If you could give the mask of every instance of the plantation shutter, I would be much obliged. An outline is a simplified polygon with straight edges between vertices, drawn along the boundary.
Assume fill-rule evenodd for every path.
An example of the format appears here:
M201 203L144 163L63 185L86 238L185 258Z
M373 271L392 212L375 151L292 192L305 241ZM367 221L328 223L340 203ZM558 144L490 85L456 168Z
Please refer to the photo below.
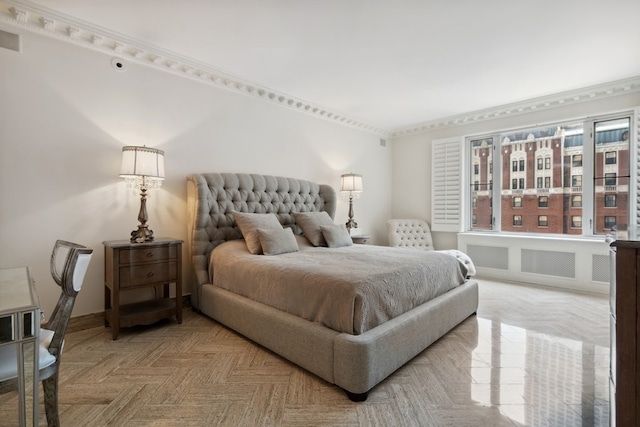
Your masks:
M438 231L456 232L461 231L462 219L462 155L460 138L446 138L432 141L432 171L431 230Z

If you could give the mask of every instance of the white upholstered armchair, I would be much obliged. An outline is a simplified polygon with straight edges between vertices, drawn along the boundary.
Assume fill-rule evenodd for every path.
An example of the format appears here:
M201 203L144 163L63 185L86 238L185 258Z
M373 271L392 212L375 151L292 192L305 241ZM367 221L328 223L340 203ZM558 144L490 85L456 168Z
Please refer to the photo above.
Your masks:
M433 242L429 225L426 221L418 219L389 219L387 223L389 246L420 249L427 250L434 250ZM452 249L438 251L443 253L447 253L457 258L467 269L469 277L476 274L475 266L469 256L458 250Z
M428 250L434 250L434 248L429 225L426 221L418 219L389 219L387 223L389 246L396 247L404 247Z

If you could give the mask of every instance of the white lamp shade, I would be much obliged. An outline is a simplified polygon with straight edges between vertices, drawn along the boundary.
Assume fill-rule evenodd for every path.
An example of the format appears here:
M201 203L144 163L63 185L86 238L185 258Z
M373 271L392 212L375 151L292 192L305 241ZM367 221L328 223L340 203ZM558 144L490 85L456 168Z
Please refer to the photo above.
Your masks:
M341 175L341 186L340 191L346 192L359 193L363 191L363 186L362 175L350 173L351 174L345 174Z
M124 146L122 153L122 160L120 176L126 178L139 176L153 178L161 180L165 178L164 159L164 152L160 150L144 146Z

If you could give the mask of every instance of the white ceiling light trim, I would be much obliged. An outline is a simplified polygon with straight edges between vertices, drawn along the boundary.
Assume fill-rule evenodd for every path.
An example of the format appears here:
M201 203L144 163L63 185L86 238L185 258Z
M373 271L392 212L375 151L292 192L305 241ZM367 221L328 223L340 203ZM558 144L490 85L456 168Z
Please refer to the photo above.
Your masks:
M287 94L256 84L197 61L178 54L82 21L27 1L10 1L0 1L0 21L15 26L108 54L120 56L124 59L200 81L204 83L258 98L310 115L383 136L391 136L390 131L347 116L341 113Z

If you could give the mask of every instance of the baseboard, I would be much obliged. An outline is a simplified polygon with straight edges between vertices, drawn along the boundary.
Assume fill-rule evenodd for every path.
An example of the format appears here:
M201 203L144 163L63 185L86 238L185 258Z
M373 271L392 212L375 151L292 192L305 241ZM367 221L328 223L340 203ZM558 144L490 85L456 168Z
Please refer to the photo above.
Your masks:
M94 313L70 318L69 324L67 329L67 333L77 332L98 327L105 327L105 319L104 312ZM185 295L187 296L183 296L183 309L188 309L190 306L190 295Z

